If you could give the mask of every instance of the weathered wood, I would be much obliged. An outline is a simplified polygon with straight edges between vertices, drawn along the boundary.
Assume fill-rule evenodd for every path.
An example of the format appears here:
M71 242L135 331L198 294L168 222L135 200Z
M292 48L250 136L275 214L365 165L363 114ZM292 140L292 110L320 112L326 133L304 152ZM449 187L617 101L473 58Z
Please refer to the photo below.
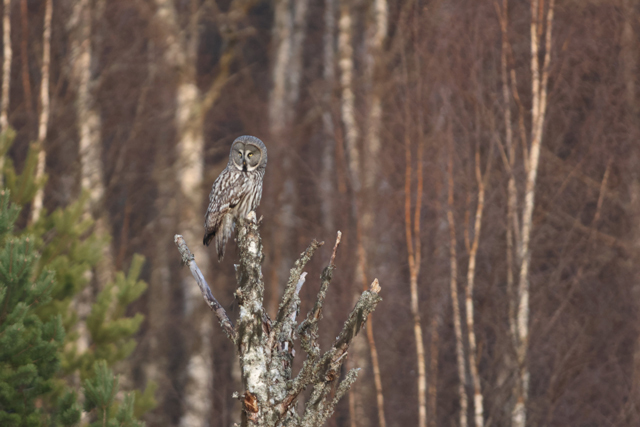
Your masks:
M235 329L225 310L213 295L210 288L195 261L195 258L189 249L182 235L174 235L174 241L181 255L184 264L188 266L198 285L205 301L216 315L224 331L231 341L235 343L237 338Z
M341 235L339 231L329 264L320 275L321 285L315 305L300 324L296 323L300 303L299 291L305 282L307 274L303 269L321 243L314 240L291 269L289 279L275 321L270 319L263 305L264 285L261 266L264 256L255 213L251 212L246 219L239 221L237 239L241 261L236 266L236 278L239 286L235 293L239 306L239 317L235 328L224 310L213 296L182 236L176 235L175 240L184 263L189 266L206 302L214 312L227 336L235 343L240 363L244 394L235 394L243 403L242 426L274 427L279 426L298 426L302 427L321 426L333 414L336 404L356 380L358 369L351 370L340 383L341 364L346 360L348 348L355 337L364 326L368 316L381 300L379 294L381 289L376 279L360 297L331 348L322 355L317 340L317 330L325 297L335 266L334 262ZM307 358L297 376L293 376L294 343L295 339L301 339ZM301 415L297 413L296 406L298 396L308 386L314 390Z

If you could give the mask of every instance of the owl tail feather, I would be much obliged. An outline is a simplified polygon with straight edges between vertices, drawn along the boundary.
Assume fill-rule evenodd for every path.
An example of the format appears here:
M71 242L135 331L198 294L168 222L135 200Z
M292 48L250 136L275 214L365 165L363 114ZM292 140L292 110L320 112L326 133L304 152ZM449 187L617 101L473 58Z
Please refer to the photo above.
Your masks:
M215 233L205 233L203 240L203 245L208 246L209 246L210 243L215 235Z
M223 233L219 233L216 237L216 246L218 258L219 262L223 259L225 251L225 249L227 241L227 236Z

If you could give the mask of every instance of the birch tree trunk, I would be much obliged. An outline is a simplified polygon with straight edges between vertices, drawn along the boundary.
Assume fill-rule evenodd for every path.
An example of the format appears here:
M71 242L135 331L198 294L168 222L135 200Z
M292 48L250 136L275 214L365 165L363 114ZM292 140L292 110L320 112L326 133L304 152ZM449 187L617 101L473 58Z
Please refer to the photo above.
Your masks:
M456 346L456 357L459 383L458 392L460 410L459 417L459 427L467 427L468 397L466 391L466 377L464 348L462 335L460 305L458 295L457 272L458 268L457 261L457 243L454 213L453 214L454 200L453 152L453 138L450 134L448 161L448 201L447 216L449 225L450 237L450 266L451 270L450 283L451 300L453 309L453 317Z
M204 204L204 185L203 180L204 158L204 141L202 133L202 114L200 102L200 93L195 80L195 67L198 37L196 11L191 9L187 31L181 30L174 3L170 0L156 0L157 17L166 34L165 62L177 72L179 79L176 95L176 109L175 122L177 134L177 162L175 172L182 199L181 208L179 212L179 226L185 233L185 238L192 242L201 241L200 235L196 233L202 229L202 211ZM211 322L206 312L199 304L200 294L192 285L189 277L186 272L182 276L182 288L185 294L183 314L195 332L188 342L188 356L183 411L180 421L180 426L208 426L212 399L212 369L210 337L211 333ZM207 277L209 270L209 257L202 245L195 245L193 251L199 262L202 273ZM197 3L192 2L192 7Z
M11 0L3 0L3 53L2 76L2 84L0 98L0 130L2 137L2 148L7 144L6 140L8 136L9 126L8 116L11 72L12 57L11 34ZM4 154L0 158L0 186L4 185L4 177L3 173L4 167Z
M33 110L32 105L32 94L29 73L28 45L29 41L29 33L28 10L27 0L20 0L21 24L21 34L20 47L22 83L24 92L25 108L26 108L28 117L30 118Z
M98 234L103 236L110 234L110 223L107 210L103 208L103 198L105 193L104 174L101 158L101 121L93 91L95 81L92 75L92 63L95 59L93 53L91 38L93 23L93 13L90 0L80 0L74 3L72 18L70 37L73 56L73 69L72 78L77 91L76 113L78 122L81 189L89 191L89 201L87 214L95 218L95 227ZM111 245L106 245L96 270L99 287L113 279L114 261ZM96 2L95 15L96 19L101 19L104 4L100 1Z
M358 370L351 370L338 385L341 367L351 343L381 299L379 295L381 290L377 279L361 294L337 338L329 350L321 354L318 342L318 326L325 298L335 267L336 251L342 235L339 231L329 264L321 275L321 285L315 304L304 320L298 324L297 315L301 303L299 293L306 280L305 266L322 243L314 240L300 256L292 268L278 312L272 321L263 308L264 286L261 265L264 256L255 212L251 212L238 226L238 241L240 256L237 272L238 289L235 294L240 308L236 327L213 295L183 237L176 234L175 241L183 261L190 269L206 302L217 318L226 335L236 347L241 366L244 394L235 394L243 403L242 426L269 427L282 426L321 427L333 413L336 405L356 379ZM294 342L299 337L302 349L308 354L298 375L294 377L291 369L295 355ZM313 389L301 415L296 409L300 393L307 388Z
M175 120L178 139L176 149L178 157L175 172L182 200L179 216L179 227L184 230L187 241L200 241L203 221L205 185L203 181L204 155L203 121L206 114L218 98L229 76L230 65L235 52L229 38L236 36L238 23L245 15L252 2L240 2L232 4L225 16L229 32L222 34L225 47L220 55L218 72L208 90L203 94L198 87L196 79L196 67L199 35L198 28L198 0L191 0L187 30L181 29L175 6L171 0L155 0L157 8L157 21L166 35L165 62L174 69L179 79L176 94L176 111ZM185 271L182 281L185 303L183 314L196 331L189 346L185 392L186 406L179 424L183 426L206 426L210 415L212 398L212 357L210 339L212 324L206 313L198 303L200 296L198 290L193 288ZM198 245L192 251L199 261L202 273L207 276L209 268L209 257L204 246Z
M333 189L335 170L335 127L332 112L333 108L333 93L335 82L335 50L334 46L335 36L335 0L324 0L324 21L325 27L323 37L323 76L325 87L322 99L323 110L322 115L323 137L322 159L320 187L321 198L322 220L325 233L332 233L335 228L335 220L333 199L335 193Z
M272 286L278 286L281 277L285 277L287 270L287 259L292 255L290 251L295 223L296 183L293 172L293 155L297 143L292 131L296 108L299 98L303 59L303 49L307 28L306 22L308 5L308 0L277 0L275 7L274 25L272 36L275 52L272 75L273 84L269 97L269 115L270 137L275 140L283 140L287 138L293 142L282 154L283 159L281 173L282 188L278 196L279 213L275 237L276 245L274 259ZM268 310L273 313L277 307L277 296L280 290L272 287L271 291L272 297L268 304Z
M474 391L474 409L475 427L481 427L484 425L484 408L482 391L478 369L477 353L474 316L474 305L473 301L475 280L476 260L480 237L482 219L484 207L485 189L484 178L482 175L480 163L480 150L477 146L475 156L475 172L478 189L477 196L477 205L474 224L473 242L470 249L467 273L467 285L465 291L465 300L468 340L469 344L469 364L472 383Z
M380 169L380 156L382 117L381 86L381 70L383 66L383 45L387 35L388 19L388 8L386 0L377 0L370 6L369 17L367 21L367 47L366 60L367 68L365 74L371 94L371 104L368 114L367 136L362 147L365 163L362 169L362 176L361 180L364 184L361 193L356 195L356 202L360 208L356 210L356 220L360 222L359 241L361 257L359 269L362 273L362 286L365 291L368 284L366 269L372 256L369 252L375 245L372 239L375 220L375 210L378 204L376 199ZM367 330L367 339L371 355L379 423L380 427L386 427L386 419L384 407L384 396L376 343L375 342L373 322L371 319Z
M524 427L526 423L526 406L528 399L530 373L527 364L529 337L529 317L530 271L531 251L530 244L536 180L538 168L544 122L547 106L547 88L550 58L551 54L551 41L554 7L555 0L549 0L546 17L544 48L545 52L542 69L540 71L539 54L542 43L540 36L539 26L543 25L543 10L539 10L539 0L531 0L531 69L532 79L531 144L525 169L527 173L525 185L524 203L522 215L521 238L519 253L521 264L519 274L516 325L517 345L516 350L518 366L516 394L516 401L512 414L512 427Z
M37 148L39 150L35 181L42 181L45 173L46 157L46 152L44 144L47 134L49 116L50 110L49 89L50 67L51 43L51 26L52 20L53 0L45 0L45 8L43 38L43 57L41 71L40 102L40 111L38 123ZM31 221L34 222L39 218L42 210L44 198L44 187L40 187L36 193L32 204L31 217Z
M12 57L11 34L11 0L3 0L3 54L2 77L2 91L0 101L0 128L1 132L7 132L9 124L8 119L9 99L9 95L11 71Z
M101 146L100 141L100 120L95 108L94 98L91 89L91 59L92 55L91 42L92 12L89 0L80 0L73 3L72 10L68 23L71 52L71 80L77 89L77 100L75 104L79 139L79 148L81 189L89 192L89 200L85 216L95 216L95 231L102 236L109 234L109 230L106 226L103 217L106 213L104 209L98 209L104 193L102 166L100 159ZM74 308L78 314L79 319L76 344L80 353L84 352L90 345L90 335L85 322L94 302L93 295L97 293L93 286L94 272L90 271L89 284L73 301ZM102 272L98 276L97 284L99 288L111 279L113 270L113 259L110 245L106 245L96 271Z
M514 283L514 272L518 266L515 258L516 237L519 233L517 215L517 193L515 172L516 152L512 120L512 105L510 91L510 71L508 65L509 42L508 33L508 0L503 0L501 9L496 6L501 29L501 79L505 134L502 152L503 163L508 175L506 224L506 295L508 303L507 310L507 338L504 342L516 349L517 345L516 318L516 291ZM509 380L513 375L515 363L511 351L504 351L502 355L503 362L497 376L497 384L499 389L504 390L503 400L507 401L513 397L514 388Z
M344 131L350 177L354 193L358 194L360 190L360 156L358 148L359 129L356 122L355 113L355 98L353 86L353 70L354 66L353 51L353 42L352 17L350 5L350 1L346 0L342 0L340 4L339 34L338 43L339 62L341 91L341 114L345 132Z
M427 384L425 355L421 319L419 307L418 280L421 262L421 230L420 223L422 208L423 178L422 172L423 154L424 149L422 143L418 146L417 178L415 210L413 222L411 216L411 185L412 175L410 139L407 133L405 137L405 160L406 164L405 175L405 230L409 264L410 278L410 288L411 310L413 321L414 336L416 343L416 355L418 371L417 383L418 387L418 401L419 427L427 427Z
M353 38L353 20L350 1L342 0L340 4L338 47L341 93L341 114L347 158L347 168L352 190L352 200L351 204L357 230L358 260L355 271L355 278L361 278L362 283L366 283L366 274L365 269L366 255L363 241L364 229L362 221L362 193L361 182L362 178L361 169L361 157L358 142L360 133L355 116L355 97L353 83L354 55ZM364 389L360 386L349 389L349 403L350 423L352 427L370 425L372 421L368 416L369 412L365 410L367 400L364 396ZM365 367L368 363L366 352L366 343L362 340L355 340L352 356L348 362L348 369L356 366ZM383 409L383 403L382 392L377 394L378 410ZM380 423L384 423L384 412L381 417L379 412Z

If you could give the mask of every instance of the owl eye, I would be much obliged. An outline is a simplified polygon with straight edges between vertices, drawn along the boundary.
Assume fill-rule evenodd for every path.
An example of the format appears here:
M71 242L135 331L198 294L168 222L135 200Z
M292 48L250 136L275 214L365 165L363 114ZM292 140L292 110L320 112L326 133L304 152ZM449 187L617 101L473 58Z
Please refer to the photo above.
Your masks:
M253 155L253 153L249 153L248 156L248 158L251 158Z

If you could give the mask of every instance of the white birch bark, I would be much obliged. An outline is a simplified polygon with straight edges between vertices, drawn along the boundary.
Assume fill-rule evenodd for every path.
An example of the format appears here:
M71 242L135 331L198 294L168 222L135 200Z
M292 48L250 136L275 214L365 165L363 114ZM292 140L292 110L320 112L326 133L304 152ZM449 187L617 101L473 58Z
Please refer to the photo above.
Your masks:
M272 35L273 42L276 46L276 50L273 68L273 86L270 94L269 105L269 111L270 129L273 136L281 135L290 119L291 110L287 107L287 78L289 74L287 70L288 65L291 61L291 49L293 26L293 22L290 10L290 0L277 0L274 13L274 27Z
M518 304L516 316L517 339L518 379L516 401L512 413L512 427L524 427L526 423L526 406L528 399L530 373L527 364L527 359L529 340L529 325L530 269L531 251L530 244L536 180L538 168L544 121L547 107L547 88L551 48L551 35L555 0L549 0L546 18L545 39L545 54L542 69L542 75L540 75L539 52L541 45L538 28L542 23L538 21L538 12L539 0L531 0L531 62L532 84L532 106L531 145L526 167L527 175L525 185L524 203L522 215L521 242L519 250L519 257L521 261L518 286Z
M0 104L0 131L3 132L7 131L9 124L8 120L9 98L10 81L12 57L11 34L11 0L3 0L3 54L2 77L2 90Z
M369 162L365 166L365 171L378 170L379 155L381 144L380 132L382 123L382 115L381 86L379 82L383 56L383 44L387 37L388 23L388 5L386 0L374 0L372 7L374 24L368 40L369 48L367 60L367 79L371 81L368 85L371 92L370 108L367 123L367 134L365 140L365 162ZM364 185L365 189L369 189L373 188L376 174L369 172L364 175Z
M105 191L103 166L101 160L101 122L93 92L94 81L92 77L91 67L93 56L91 37L93 22L93 15L90 0L79 0L74 3L70 26L70 39L72 56L72 78L77 91L76 113L78 122L81 189L89 192L89 201L87 214L94 216L96 223L95 227L98 234L103 235L109 234L110 227L107 212L101 207ZM99 286L103 285L113 279L113 255L111 245L106 245L96 272ZM96 19L100 19L103 8L102 2L96 2Z
M303 55L302 55L304 43L306 36L306 31L307 27L306 22L308 6L308 0L294 0L293 27L293 31L291 37L291 61L288 65L289 76L287 80L289 85L288 96L288 105L291 112L288 116L288 120L293 120L293 112L297 104L300 97L300 90L302 71Z
M71 30L71 47L73 58L73 77L78 91L76 107L80 139L81 177L82 188L89 191L90 200L89 204L90 209L94 209L102 199L104 194L103 173L100 157L100 117L95 108L95 103L91 89L91 65L92 55L91 34L92 22L91 9L89 0L77 0L74 6L71 26L76 27Z
M469 260L467 272L467 286L465 290L465 301L467 328L469 347L469 364L472 383L474 391L474 411L475 427L481 427L484 425L484 407L483 398L478 368L476 338L475 334L474 311L474 306L473 302L475 278L476 262L481 230L481 226L484 206L485 188L480 166L480 155L479 150L476 150L475 159L475 165L476 177L478 188L478 198L474 226L474 235L469 256Z
M334 197L333 185L335 170L335 128L332 113L332 97L335 81L334 63L335 59L335 50L334 46L335 36L335 0L324 0L324 19L325 27L323 37L323 76L326 87L322 98L323 110L322 116L323 136L321 179L319 184L322 201L321 205L323 226L326 234L333 233L335 226L333 201Z
M453 143L451 140L448 164L448 205L447 216L450 234L450 267L451 271L450 278L450 289L453 312L454 329L456 344L456 358L459 382L458 393L460 410L459 417L459 427L467 427L468 421L467 410L468 412L468 398L465 387L466 381L465 360L463 340L462 335L460 306L458 295L457 272L458 269L457 260L455 219L453 214L454 194L453 161Z
M368 285L365 269L368 264L369 255L367 249L373 247L371 239L373 226L375 221L376 191L377 182L380 175L380 149L382 117L382 107L379 80L383 57L383 44L386 38L388 23L388 9L386 0L377 0L372 4L373 19L367 19L367 50L365 55L367 66L365 75L371 95L371 103L368 120L368 131L362 149L364 154L363 158L365 163L361 169L364 184L363 191L358 195L361 211L356 213L357 221L361 221L360 242L362 255L361 268L363 276L363 289ZM367 334L374 377L378 418L380 427L386 427L386 419L384 407L384 395L377 351L374 335L373 321L370 323Z
M353 85L354 56L353 37L353 20L350 1L340 1L340 11L338 41L338 47L341 93L341 117L344 130L344 137L346 144L347 160L347 167L353 193L352 208L355 217L357 230L358 250L359 254L354 277L361 278L366 284L366 274L365 270L366 256L363 239L371 222L371 215L367 213L364 205L361 184L362 178L360 150L358 144L360 132L355 116L355 97ZM359 384L349 390L350 423L352 427L371 425L372 421L367 410L369 399L365 397L365 388ZM367 355L367 343L363 340L355 340L351 358L348 362L348 366L355 366L364 367L369 363ZM385 424L382 392L379 388L376 392L379 423ZM369 344L373 352L375 347L372 334L368 332L370 340ZM381 388L381 382L378 377L377 382ZM374 365L374 373L378 371Z
M306 22L308 6L308 0L278 0L275 5L274 27L272 33L273 44L276 46L272 72L273 85L269 97L269 113L270 135L273 140L281 140L292 137L291 129L293 128L296 108L300 95L300 87L303 59L303 48L307 30ZM292 255L290 250L295 222L296 184L293 172L293 157L288 150L284 150L281 173L283 184L278 200L280 210L277 216L278 224L276 235L276 252L274 256L274 276L272 280L272 294L268 309L273 313L277 306L277 297L279 290L280 277L285 277L288 270L286 259ZM295 147L295 141L290 147Z
M502 9L498 11L502 35L501 46L501 76L505 134L505 146L502 150L503 162L508 175L506 226L506 294L508 302L507 314L508 324L508 341L515 350L517 346L516 317L516 297L514 279L514 272L517 267L515 256L515 236L518 232L517 227L517 197L516 178L514 172L516 157L512 119L509 72L507 60L508 50L508 0L502 0ZM505 400L514 395L512 386L508 382L514 371L514 362L511 352L505 351L502 356L503 361L497 376L497 384L499 389L506 389Z
M340 7L339 31L338 46L341 89L341 110L349 166L350 175L354 192L357 193L360 191L360 157L357 144L359 136L359 131L355 117L355 97L353 87L353 73L354 65L352 40L353 36L352 31L352 19L349 1L342 1Z
M38 126L37 146L39 150L35 181L41 181L45 175L46 155L44 144L46 137L50 110L49 89L50 67L51 41L51 26L52 20L53 0L45 0L45 8L43 38L43 55L41 71L40 101L41 105ZM42 187L36 193L32 203L31 220L33 222L39 218L42 210L44 198L44 187Z
M101 176L95 177L98 182L92 182L93 175L96 167L100 169L99 157L92 156L90 150L99 150L99 141L95 141L96 134L92 132L97 124L93 115L89 91L91 44L90 38L91 30L91 12L88 0L80 0L74 3L68 24L70 32L71 58L71 76L74 86L78 88L77 95L76 110L80 142L81 185L83 190L88 190L90 195L87 215L91 215L92 208L96 201L95 197L101 198L103 190ZM76 343L79 353L85 352L90 344L90 335L85 322L91 310L93 289L88 285L81 293L74 298L73 305L79 317L77 328L78 337ZM91 183L98 184L98 196L90 186ZM88 282L91 283L93 278L93 271L87 273ZM94 142L97 146L86 146Z
M2 84L0 98L0 131L5 139L8 136L7 133L9 129L8 112L9 108L9 93L10 88L12 55L11 36L11 0L3 0L3 54L2 77ZM0 156L0 187L4 182L4 177L3 173L4 165L4 155Z
M419 418L418 427L427 427L427 384L425 354L419 306L418 281L421 262L421 250L420 223L422 202L423 182L422 168L423 152L422 143L418 148L418 174L417 181L415 215L412 227L411 212L411 183L412 175L410 141L408 134L405 138L405 159L406 163L405 176L405 229L410 275L410 290L411 310L413 321L414 336L416 343L416 353L418 372L417 384L418 388L418 410Z
M508 0L503 0L500 21L502 35L501 54L501 67L502 93L504 106L504 110L506 157L506 164L509 176L508 181L508 194L506 231L507 251L506 255L507 267L507 295L509 302L508 315L511 337L514 343L516 338L515 305L514 282L514 230L516 227L515 219L517 207L517 193L514 170L515 164L515 146L513 140L513 132L511 110L511 105L509 91L509 76L507 64L508 44L508 16L507 12Z
M201 95L195 80L195 65L198 39L197 22L193 15L190 19L186 35L180 27L173 2L169 0L155 0L157 8L157 18L165 30L165 61L178 72L180 78L176 95L176 109L177 149L178 157L175 171L183 199L180 210L179 229L183 231L186 242L199 242L202 238L199 232L202 228L204 150L200 104ZM182 275L182 283L185 294L184 314L193 326L196 332L189 350L184 400L185 406L180 422L180 426L207 426L211 408L212 396L212 357L209 339L211 331L211 321L204 310L200 310L200 291L192 286L187 272ZM209 268L209 259L204 246L193 244L193 252L203 274L207 276Z

